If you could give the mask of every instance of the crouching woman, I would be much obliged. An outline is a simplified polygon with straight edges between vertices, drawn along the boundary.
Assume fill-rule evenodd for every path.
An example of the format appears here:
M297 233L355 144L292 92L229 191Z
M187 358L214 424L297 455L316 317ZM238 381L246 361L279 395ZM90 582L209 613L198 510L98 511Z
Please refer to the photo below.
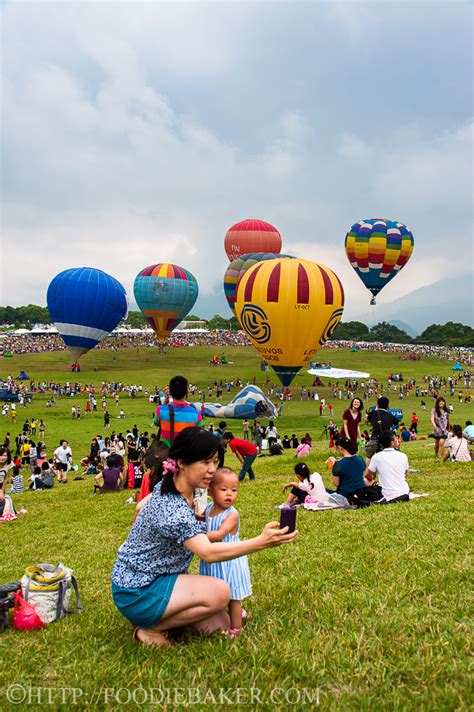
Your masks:
M190 427L183 430L176 438L170 450L170 458L164 462L164 478L155 488L140 511L126 540L119 549L112 574L112 595L117 608L134 626L134 639L144 644L159 646L168 644L167 631L177 628L189 627L206 634L229 629L230 621L226 610L230 597L229 587L224 581L212 577L187 574L194 553L207 564L226 561L264 549L292 542L298 532L288 533L287 528L279 529L276 522L268 523L259 536L242 542L210 542L206 534L207 524L195 518L193 502L195 488L206 489L210 484L217 465L217 440L213 434L201 428Z

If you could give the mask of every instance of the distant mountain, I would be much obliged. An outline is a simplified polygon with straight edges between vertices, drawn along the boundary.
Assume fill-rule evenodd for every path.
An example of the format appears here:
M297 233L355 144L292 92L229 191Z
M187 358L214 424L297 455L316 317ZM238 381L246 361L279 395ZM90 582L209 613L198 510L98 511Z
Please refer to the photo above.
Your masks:
M377 304L375 311L375 318L376 322L386 321L405 331L411 336L419 334L428 326L434 323L443 324L448 321L452 321L474 326L473 312L474 292L474 285L472 276L464 275L460 277L449 278L415 290L404 296L392 302L384 304ZM231 319L232 313L225 298L221 283L216 282L213 286L214 293L204 294L200 293L196 302L192 309L192 313L204 319L209 319L216 314ZM351 321L367 322L367 314L349 317ZM138 309L132 299L130 309Z
M474 326L473 310L474 298L474 284L472 275L463 275L459 277L451 277L415 290L404 296L390 303L377 305L375 309L375 318L377 322L386 321L392 323L413 335L414 330L418 335L428 326L434 323L441 324L452 321ZM365 316L353 317L353 320L366 321Z
M393 319L388 322L392 325L402 330L410 336L415 338L417 335L417 331L410 325L403 321L397 319Z

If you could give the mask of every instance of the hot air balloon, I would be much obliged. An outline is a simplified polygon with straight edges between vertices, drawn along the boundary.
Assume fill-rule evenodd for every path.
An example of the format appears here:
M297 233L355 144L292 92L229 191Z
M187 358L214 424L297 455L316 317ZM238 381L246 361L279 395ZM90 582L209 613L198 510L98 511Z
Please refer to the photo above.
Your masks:
M271 259L287 257L292 258L291 256L282 254L266 253L253 253L242 255L229 264L224 276L224 292L230 308L235 313L235 302L237 285L240 278L250 267L259 262L266 261Z
M191 310L198 296L198 285L194 276L186 269L170 263L159 263L142 269L134 280L134 296L139 307L154 330L159 341L164 342L170 333Z
M227 232L224 241L224 245L229 261L233 261L244 254L263 252L268 252L276 254L280 253L282 242L281 235L275 227L268 223L261 220L251 219L247 219L233 225Z
M371 304L375 304L375 297L383 288L405 265L413 252L414 242L413 235L407 227L399 222L377 218L375 219L362 220L352 226L345 238L345 246L346 254L352 266L364 284L372 294Z
M128 305L125 289L115 278L98 269L82 267L68 269L56 275L49 285L47 293L47 302L49 313L64 342L71 352L76 362L82 354L93 348L111 333L120 321L127 317Z
M278 409L263 392L261 389L254 385L250 385L243 388L228 404L224 405L216 403L207 403L195 402L191 403L203 416L208 417L226 419L238 419L242 420L246 418L250 420L261 419L265 418L274 419L278 418Z
M313 360L314 355L331 336L342 316L344 301L343 288L336 274L323 265L304 259L277 259L259 263L247 270L238 283L235 307L237 319L259 353L273 368L284 386L290 385L295 376L304 364Z

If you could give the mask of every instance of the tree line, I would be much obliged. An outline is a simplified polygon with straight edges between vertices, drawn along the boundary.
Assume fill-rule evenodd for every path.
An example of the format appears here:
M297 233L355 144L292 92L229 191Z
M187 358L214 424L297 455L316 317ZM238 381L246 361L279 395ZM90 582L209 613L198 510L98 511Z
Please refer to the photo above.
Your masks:
M357 321L340 322L334 332L332 339L375 342L437 345L474 347L474 329L467 325L450 321L444 324L433 324L424 329L422 333L414 338L410 336L403 330L394 325L387 322L381 322L370 328L364 323ZM51 319L47 307L30 304L26 306L14 307L10 306L0 307L0 324L10 326L30 328L36 324L51 324ZM240 329L239 323L235 316L225 318L219 315L215 315L210 319L202 319L198 316L192 314L186 317L186 321L205 321L208 329L213 330L225 330L236 331ZM130 311L127 318L123 323L133 328L141 328L147 324L147 320L140 311Z
M347 340L389 343L435 345L474 347L474 329L469 326L451 321L444 324L433 324L425 328L422 333L413 338L403 330L394 325L387 322L381 322L369 329L364 323L356 321L338 323L332 338L336 340Z

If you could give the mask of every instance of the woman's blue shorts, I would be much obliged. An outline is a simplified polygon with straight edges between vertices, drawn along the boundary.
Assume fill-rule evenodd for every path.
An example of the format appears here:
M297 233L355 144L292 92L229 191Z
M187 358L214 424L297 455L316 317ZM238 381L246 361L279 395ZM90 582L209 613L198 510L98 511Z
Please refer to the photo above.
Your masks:
M146 628L154 627L161 619L169 602L178 574L161 575L150 584L140 588L122 588L112 582L112 594L115 604L122 615L135 625Z

